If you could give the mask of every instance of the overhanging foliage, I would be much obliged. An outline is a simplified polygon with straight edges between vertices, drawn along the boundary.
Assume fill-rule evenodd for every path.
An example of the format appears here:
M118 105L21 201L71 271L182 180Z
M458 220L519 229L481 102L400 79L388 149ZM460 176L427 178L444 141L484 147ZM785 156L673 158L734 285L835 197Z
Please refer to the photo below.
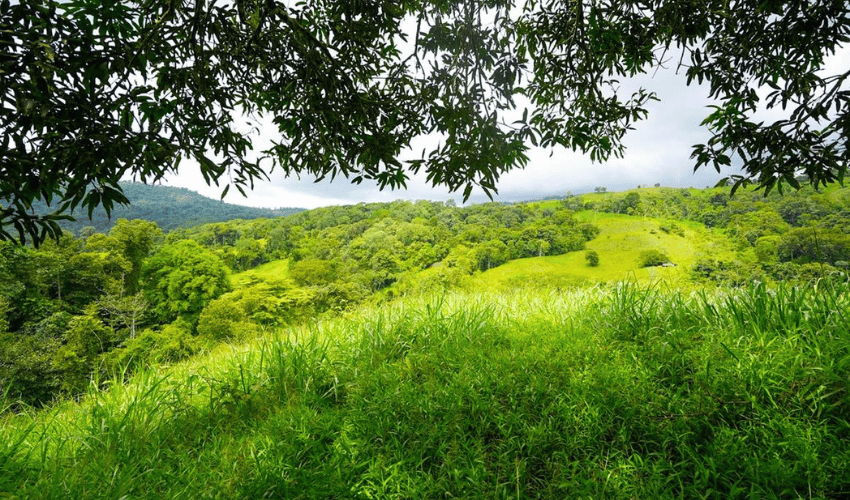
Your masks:
M645 104L655 96L646 88L625 96L618 92L618 79L652 71L670 60L684 70L688 82L706 82L719 105L703 122L714 134L706 144L694 146L694 165L731 166L734 154L743 161L743 173L729 178L737 186L753 181L769 189L784 182L795 186L801 172L815 185L843 179L848 159L848 72L829 76L820 72L825 58L849 40L850 8L844 0L786 1L598 0L342 1L280 2L273 0L206 1L150 0L124 2L4 0L0 3L0 129L0 238L41 241L60 232L56 222L77 207L87 210L128 202L117 182L128 175L150 183L177 169L182 159L196 159L207 182L224 182L243 192L278 167L285 175L343 176L354 182L373 181L380 189L404 187L410 173L425 171L429 181L469 195L476 186L492 194L502 173L525 165L527 144L569 147L599 160L623 153L622 137L635 121L646 117ZM259 131L241 123L243 115L271 116L279 134L269 150L253 153L252 144ZM417 159L402 162L399 155L416 137L436 132L443 142ZM756 123L752 116L759 106L786 108L789 117L774 123ZM58 208L50 215L33 215L30 205L39 198ZM517 122L516 98L526 97L532 105ZM763 100L756 89L771 89Z

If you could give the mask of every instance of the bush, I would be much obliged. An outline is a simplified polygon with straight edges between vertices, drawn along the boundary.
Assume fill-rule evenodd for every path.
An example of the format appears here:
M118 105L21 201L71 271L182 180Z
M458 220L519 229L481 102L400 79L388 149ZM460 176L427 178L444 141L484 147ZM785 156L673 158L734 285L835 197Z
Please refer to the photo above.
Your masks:
M242 337L250 330L247 317L244 311L231 296L227 295L209 302L200 315L197 327L197 336L206 341L215 343Z
M5 399L7 404L17 401L25 405L40 406L54 400L59 394L64 377L63 371L55 366L53 360L62 345L60 339L39 337L32 335L22 335L6 332L0 332L0 381L0 403Z
M639 257L639 261L640 267L648 267L657 266L669 261L669 257L665 253L661 251L656 249L642 251Z
M460 289L469 286L472 277L457 267L447 267L443 266L438 268L433 272L426 273L418 277L410 287L410 292L416 294L428 294L455 289Z
M842 282L846 280L845 273L839 269L828 264L822 263L808 263L800 264L789 262L780 262L768 267L769 272L771 277L778 281L791 282L795 281L800 282L812 283L823 280L827 280L835 282Z
M71 394L76 394L84 391L90 380L100 354L108 350L114 331L102 323L98 317L88 314L71 318L65 336L65 345L59 349L53 359L53 366L62 373L62 389Z
M588 223L583 223L578 226L579 230L580 230L585 241L589 241L595 238L599 235L601 231L600 227L594 224Z
M781 242L781 236L777 235L761 236L756 242L754 250L759 262L763 264L770 265L775 264L778 260L778 247Z
M268 326L275 326L284 323L281 313L281 300L277 295L282 295L285 291L294 287L292 283L279 279L280 287L261 284L243 288L229 294L238 299L238 305L250 321L259 325Z
M588 250L585 254L585 258L589 266L594 267L599 266L599 258L598 253L594 250Z
M314 304L318 312L322 312L330 310L340 312L360 303L366 299L369 295L369 290L365 287L356 283L332 283L323 287L317 287L315 290Z
M187 320L179 319L164 327L161 331L146 329L136 337L126 341L126 347L114 350L104 356L104 364L115 373L128 369L132 371L137 368L146 366L151 363L174 363L187 358L201 351L201 345L198 338L192 335L192 326Z
M739 287L748 285L756 281L763 282L767 277L760 267L738 261L723 261L712 259L703 259L698 261L691 269L691 277L698 281L711 281L720 284L733 287Z
M338 277L338 263L333 261L317 259L309 259L300 261L292 265L290 271L290 277L298 284L302 286L322 286L335 281Z
M669 226L665 225L660 225L658 228L666 234L674 234L684 238L684 231L681 227L674 223Z

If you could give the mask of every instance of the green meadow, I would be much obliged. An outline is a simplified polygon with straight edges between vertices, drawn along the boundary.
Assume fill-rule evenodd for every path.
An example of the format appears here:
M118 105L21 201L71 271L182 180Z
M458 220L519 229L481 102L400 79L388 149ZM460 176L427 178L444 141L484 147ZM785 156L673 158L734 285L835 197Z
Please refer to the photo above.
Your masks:
M847 287L752 287L740 290L685 292L629 283L572 290L544 289L497 293L456 293L407 299L378 307L365 306L336 317L270 331L243 343L222 345L207 354L170 366L151 367L99 390L95 384L79 402L65 402L44 410L3 415L0 427L0 495L4 498L664 498L846 498L850 491L850 398L847 374L850 363L850 311Z
M484 288L547 285L570 286L617 282L627 280L645 284L659 282L684 286L689 286L689 271L698 260L713 257L730 258L735 255L733 246L726 236L716 233L700 224L687 221L660 219L639 216L583 211L576 214L578 220L591 223L600 228L600 234L586 244L586 249L553 256L535 257L513 260L481 274L474 279L475 286ZM648 250L658 250L668 256L674 267L641 267L640 262L641 253ZM585 256L586 250L595 250L599 256L599 265L594 267L588 266Z

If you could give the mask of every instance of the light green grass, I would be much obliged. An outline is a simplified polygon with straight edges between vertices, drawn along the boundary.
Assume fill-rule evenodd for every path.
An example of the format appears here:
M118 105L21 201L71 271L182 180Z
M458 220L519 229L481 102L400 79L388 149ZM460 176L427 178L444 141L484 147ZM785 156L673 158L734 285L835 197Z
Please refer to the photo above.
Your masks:
M497 294L453 294L369 307L302 327L272 332L250 344L226 347L169 369L150 370L104 391L93 390L84 401L0 419L0 498L158 498L496 498L845 498L850 490L850 394L850 299L847 289L787 288L683 293L626 284L582 290L523 290Z
M289 276L289 259L283 259L265 263L255 268L239 273L231 275L231 284L234 288L238 288L253 283L264 281L272 281Z
M602 230L597 237L586 244L586 249L598 251L600 265L590 268L585 259L585 251L572 252L562 255L531 258L515 260L481 274L475 281L475 286L483 288L497 287L512 287L524 284L535 286L539 284L558 285L570 285L628 280L644 283L661 281L683 285L688 282L688 272L699 259L729 257L735 256L732 244L722 234L706 229L700 224L687 221L657 219L618 214L583 211L576 214L578 220L595 224ZM677 267L665 268L659 267L639 268L639 259L641 252L653 249L662 250ZM671 230L674 225L682 229L681 236ZM664 232L661 227L667 227L670 232Z

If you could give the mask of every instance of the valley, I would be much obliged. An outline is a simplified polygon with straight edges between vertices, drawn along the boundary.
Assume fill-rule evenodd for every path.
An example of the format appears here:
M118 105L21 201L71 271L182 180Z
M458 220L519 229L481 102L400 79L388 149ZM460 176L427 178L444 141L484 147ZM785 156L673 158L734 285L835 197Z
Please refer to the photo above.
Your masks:
M66 237L36 249L3 244L0 254L0 342L0 494L10 498L648 498L843 497L850 488L847 481L850 398L850 308L847 279L846 194L843 189L766 198L756 192L729 199L721 191L654 188L622 193L597 193L522 204L457 206L427 201L321 208L280 218L220 222L164 231L151 222L119 220L109 232Z

